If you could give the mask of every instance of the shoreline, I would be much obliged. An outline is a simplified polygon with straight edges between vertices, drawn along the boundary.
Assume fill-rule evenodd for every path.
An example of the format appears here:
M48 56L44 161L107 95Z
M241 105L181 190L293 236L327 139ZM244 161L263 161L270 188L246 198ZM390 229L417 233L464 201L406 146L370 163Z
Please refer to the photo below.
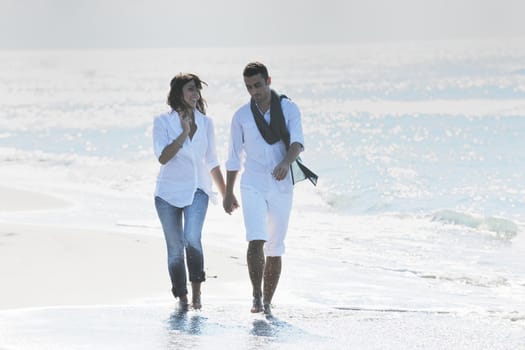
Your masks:
M163 241L154 237L120 234L115 232L62 228L0 223L0 273L3 277L3 296L0 300L0 310L33 307L77 305L110 304L124 302L128 300L155 295L169 289L169 279L166 279L162 256L159 252L164 252ZM138 259L132 257L144 257Z
M82 228L56 225L37 225L29 223L12 222L8 216L0 218L0 275L2 279L2 289L0 301L0 311L25 308L100 305L116 305L132 303L142 300L157 300L176 303L171 291L171 285L167 269L165 240L159 231L159 236L109 229ZM204 304L207 294L226 293L239 288L239 281L245 277L245 268L236 254L223 248L212 245L204 238L206 280L203 285ZM0 214L15 211L3 208L14 201L17 213L31 210L68 209L67 203L49 195L0 186L0 196L4 201L0 209Z
M341 349L351 344L355 349L411 348L443 349L441 341L446 338L446 346L459 349L482 348L514 349L523 342L524 319L521 312L505 313L484 312L471 307L465 311L454 312L454 300L446 303L451 307L442 312L424 298L412 301L413 309L398 302L400 294L413 285L398 286L390 274L368 276L370 270L360 272L361 268L343 255L335 259L309 261L307 257L328 251L335 256L340 256L336 244L346 237L338 231L328 231L324 238L333 242L326 246L305 244L304 237L298 230L311 224L305 213L294 218L305 222L292 233L288 262L279 286L273 317L250 313L251 289L244 257L245 247L240 230L241 216L223 221L224 214L218 210L209 213L203 239L207 280L203 285L203 309L180 313L170 291L171 287L167 270L165 241L160 230L158 235L137 232L137 226L96 228L83 228L70 216L66 222L57 222L61 212L59 208L48 224L22 223L24 212L18 212L14 216L0 210L0 274L2 281L0 304L0 349L78 349L87 347L101 349L177 349L197 346L202 349L235 348L302 349L306 348ZM388 298L367 297L370 287L388 291ZM330 279L346 272L353 283L342 283ZM348 223L347 228L364 227L364 223ZM46 210L45 194L39 194L43 200L39 209ZM352 254L360 254L360 245L356 243ZM335 294L338 301L326 297L326 293ZM389 220L378 227L392 226ZM375 236L386 240L376 229ZM362 236L355 236L356 241L367 239ZM311 299L312 291L319 299Z
M30 190L21 189L13 187L7 187L1 184L0 189L0 198L3 198L0 202L0 213L5 212L25 211L59 209L64 209L71 206L72 204L65 200L58 197Z
M2 295L0 299L0 311L24 308L70 306L133 304L140 300L158 300L176 303L170 292L171 286L167 269L165 241L162 237L89 229L73 229L69 228L0 223L0 274L3 278ZM248 288L248 280L239 281L244 277L245 268L236 256L227 253L222 249L204 243L207 279L203 284L203 304L209 294L223 294L238 290L241 281Z

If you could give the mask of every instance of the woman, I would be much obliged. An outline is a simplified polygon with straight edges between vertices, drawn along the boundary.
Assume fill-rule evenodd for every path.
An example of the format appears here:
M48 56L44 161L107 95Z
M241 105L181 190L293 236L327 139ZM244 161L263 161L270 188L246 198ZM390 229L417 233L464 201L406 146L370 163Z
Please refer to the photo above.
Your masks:
M155 194L155 205L163 230L167 246L168 268L174 297L179 299L179 304L182 309L188 309L186 262L192 289L192 308L201 309L200 288L205 278L203 252L201 241L202 229L210 197L214 197L212 190L212 177L223 198L225 193L225 182L217 159L213 124L211 119L205 115L206 103L200 92L204 83L197 75L180 73L172 79L167 102L172 112L155 117L153 129L154 152L161 165L157 180Z

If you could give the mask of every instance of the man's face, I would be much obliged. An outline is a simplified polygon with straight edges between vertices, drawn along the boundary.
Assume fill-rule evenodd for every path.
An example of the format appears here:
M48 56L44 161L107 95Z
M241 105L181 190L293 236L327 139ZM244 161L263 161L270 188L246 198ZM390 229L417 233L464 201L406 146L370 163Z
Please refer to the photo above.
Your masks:
M249 93L254 99L256 103L260 104L268 101L271 95L270 91L270 87L271 79L270 77L266 80L262 77L260 73L255 75L247 77L245 75L244 79L245 85Z

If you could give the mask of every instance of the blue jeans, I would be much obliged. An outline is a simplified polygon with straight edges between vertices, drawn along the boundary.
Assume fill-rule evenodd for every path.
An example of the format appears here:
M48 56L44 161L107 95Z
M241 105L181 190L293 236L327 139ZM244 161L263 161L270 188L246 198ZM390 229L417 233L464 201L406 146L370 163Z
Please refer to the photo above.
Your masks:
M181 208L173 206L159 197L155 197L155 205L163 230L167 246L168 266L169 273L172 285L172 292L175 297L183 296L187 294L187 277L184 257L185 253L190 282L203 282L205 278L203 252L201 240L203 226L209 202L209 198L207 194L198 188L195 193L193 202L191 205Z

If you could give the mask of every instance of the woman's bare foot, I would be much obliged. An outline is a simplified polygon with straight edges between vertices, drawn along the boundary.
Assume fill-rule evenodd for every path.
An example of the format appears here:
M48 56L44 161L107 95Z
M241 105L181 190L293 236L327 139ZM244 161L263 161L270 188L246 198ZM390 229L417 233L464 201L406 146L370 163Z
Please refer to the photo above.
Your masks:
M184 295L179 297L179 308L184 311L188 309L188 300L187 295Z
M197 282L192 282L192 306L193 308L198 310L202 308L201 299L201 292L200 287L201 283Z
M193 309L194 309L198 310L202 308L201 302L200 295L193 295L192 298L192 305Z

